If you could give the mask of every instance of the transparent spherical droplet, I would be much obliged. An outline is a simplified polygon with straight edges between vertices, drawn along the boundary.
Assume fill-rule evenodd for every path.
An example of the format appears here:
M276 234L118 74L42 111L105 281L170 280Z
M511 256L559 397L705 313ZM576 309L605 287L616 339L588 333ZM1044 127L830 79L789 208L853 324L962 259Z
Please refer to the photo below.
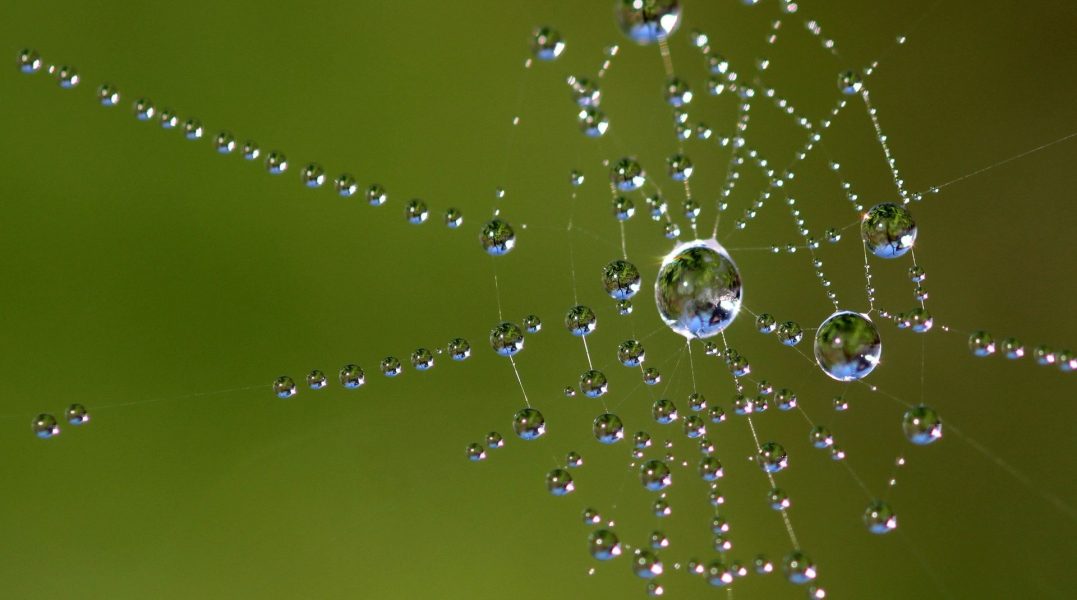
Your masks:
M634 448L641 450L650 447L652 444L652 437L647 432L639 431L634 434L633 443Z
M75 87L80 83L81 79L75 68L70 66L64 65L57 70L57 81L60 87L67 89Z
M478 443L470 443L466 448L466 455L469 460L475 462L481 461L486 459L486 452L483 446Z
M908 273L911 280L918 283L924 281L926 278L926 274L924 270L921 266L917 265L913 265L908 269Z
M101 104L106 107L112 107L119 103L120 99L120 93L112 84L105 83L97 88L97 97Z
M757 328L761 333L768 334L774 332L777 326L775 318L770 313L762 313L757 316L756 323Z
M65 412L65 419L69 424L77 426L87 423L90 419L88 412L84 405L77 403L71 403Z
M786 492L780 488L772 488L767 494L767 502L770 507L775 510L783 510L790 507L791 503Z
M576 391L574 387L570 386L565 386L563 390L564 397L575 397Z
M604 267L602 280L605 291L613 298L619 300L629 299L639 291L641 284L641 276L635 265L625 260L617 259L609 263Z
M600 371L591 369L585 372L581 376L579 382L580 389L587 397L594 398L602 396L607 392L608 386L608 378Z
M358 185L354 177L350 174L344 173L337 177L334 181L334 188L338 195L343 198L347 198L353 196L358 190ZM314 188L318 186L310 186ZM308 187L310 184L308 181Z
M313 188L320 188L325 182L326 178L324 168L320 165L316 163L308 163L301 173L301 180L306 187Z
M201 122L197 119L189 119L184 122L183 130L185 138L189 140L194 140L201 139L204 134L204 128Z
M645 579L651 579L662 574L664 570L663 565L657 554L650 550L645 548L638 548L634 550L632 566L633 572L638 576Z
M904 206L892 203L882 203L874 206L865 214L861 222L861 234L869 250L881 258L894 258L904 255L913 247L917 236L917 226L910 213Z
M1062 350L1057 353L1056 358L1060 370L1064 372L1070 372L1077 371L1077 357L1069 350Z
M1046 366L1056 363L1057 357L1053 350L1045 345L1038 345L1033 350L1032 354L1035 362L1040 365ZM993 353L993 342L991 345L991 350Z
M446 226L453 229L459 228L463 223L463 215L457 208L448 208L444 218Z
M402 365L400 360L392 356L385 357L380 363L379 367L383 375L390 377L394 377L398 375L402 372Z
M660 424L670 424L678 418L678 412L674 403L668 399L657 399L652 406L652 415L656 422Z
M683 429L685 436L691 439L695 439L701 437L706 434L706 430L705 421L697 415L688 414L683 421Z
M541 319L537 315L531 314L524 318L523 324L528 333L536 333L540 331L542 327Z
M617 310L619 315L623 316L631 314L633 311L633 305L631 300L621 300L616 303Z
M276 396L280 398L289 398L295 395L296 391L296 386L294 381L291 377L285 376L281 376L273 381L273 391Z
M570 84L573 99L581 108L588 107L596 107L600 104L601 98L601 92L596 82L584 77L570 79ZM578 171L573 171L574 175L572 178L573 185L579 185L582 181L582 174L577 179ZM580 183L575 183L578 179Z
M513 228L506 222L498 218L494 218L485 224L480 234L480 241L482 246L488 254L495 256L504 255L511 251L515 245L515 236Z
M876 327L868 317L859 313L848 311L839 311L827 318L817 329L814 344L814 353L817 364L824 373L833 379L840 381L852 381L864 378L878 366L882 350L881 339Z
M714 424L718 424L723 422L727 419L724 411L721 407L717 406L711 406L707 412L709 421Z
M930 444L941 438L943 434L943 426L940 416L931 408L922 404L907 410L904 414L902 422L903 431L910 442L920 445Z
M32 421L32 431L39 439L48 439L60 434L60 428L55 417L50 414L43 413L36 416Z
M829 429L821 425L816 425L809 431L809 441L814 447L822 449L831 447L833 444L833 436Z
M689 395L688 401L689 407L692 411L698 412L704 410L707 406L705 397L702 393L694 392Z
M593 531L589 536L588 542L590 554L595 558L599 560L610 560L619 556L622 554L622 547L618 537L614 532L607 529L599 529Z
M855 71L850 70L839 73L838 80L838 87L841 92L846 95L854 95L860 92L863 87L863 81L861 75Z
M271 174L278 175L287 170L288 166L287 160L284 154L277 151L272 151L267 155L265 163L267 171Z
M885 502L881 500L873 500L867 507L863 514L863 520L869 531L876 534L885 534L897 528L897 518L890 506Z
M661 382L661 377L660 373L658 369L654 367L650 367L645 369L643 373L643 380L645 384L650 385L656 385Z
M574 482L569 472L560 468L555 468L548 472L546 479L547 490L554 496L563 496L569 494L575 490Z
M140 98L134 103L133 108L137 118L144 121L152 119L155 113L155 108L151 100L147 98Z
M704 572L707 581L713 586L718 587L723 587L733 582L735 577L731 568L724 564L722 560L717 559L709 562Z
M635 206L631 199L623 197L616 197L613 202L613 215L620 221L626 221L633 217L635 213Z
M688 338L705 338L713 336L725 329L735 318L740 309L742 297L742 286L739 271L723 247L712 239L690 241L678 245L664 259L655 284L656 303L662 320L674 331Z
M783 562L783 571L789 581L795 584L804 584L814 580L817 574L815 566L811 559L802 552L798 551L793 551L784 557Z
M667 103L676 108L680 108L689 104L693 98L693 94L690 87L687 82L677 77L674 77L667 80L664 90L664 96Z
M775 442L766 442L760 446L757 456L757 461L763 470L770 473L774 473L784 470L788 465L788 456L783 446Z
M532 408L525 408L516 412L513 419L513 430L519 438L526 440L534 440L544 435L546 428L545 420L541 412Z
M349 389L354 389L362 386L365 382L365 374L362 368L354 364L347 364L341 368L338 374L338 379L342 387Z
M242 149L242 153L245 160L252 161L258 159L261 154L259 146L253 140L246 140Z
M1023 357L1025 353L1024 345L1015 338L1010 337L1002 341L1001 346L1002 350L1008 359L1018 359Z
M623 424L621 420L617 415L607 413L597 416L593 423L593 433L596 439L602 443L607 444L613 444L623 439L624 435Z
M777 335L780 342L789 346L796 346L803 338L803 329L799 324L793 321L786 321L777 326Z
M42 61L38 51L31 49L22 49L17 55L16 63L19 70L23 73L28 74L38 72L42 65Z
M366 198L368 203L372 206L382 206L387 200L387 194L385 188L379 184L371 184L366 191Z
M309 388L313 390L317 390L326 387L328 381L326 375L321 370L315 369L310 372L306 377L306 381Z
M769 404L766 398L762 396L756 396L752 401L752 412L757 413L763 413L769 408Z
M660 491L671 485L672 481L671 469L662 461L653 459L645 462L640 466L639 475L641 483L647 490L654 491Z
M567 313L565 319L565 326L573 335L580 336L589 334L595 330L597 325L597 318L593 310L586 306L578 305L570 309Z
M771 573L774 569L773 563L764 555L757 555L753 561L753 566L756 573L762 575Z
M169 129L175 128L179 122L178 116L168 108L162 109L159 115L159 120L162 128Z
M990 334L985 331L980 330L972 333L969 338L969 348L975 356L985 357L994 353L996 349L994 338Z
M419 199L411 199L405 207L405 216L408 222L412 224L421 224L427 220L429 212L426 203Z
M920 307L916 307L907 314L911 329L915 332L922 333L929 331L933 328L934 322L933 315L926 308Z
M787 411L797 407L797 397L795 393L785 387L777 391L775 395L775 403L780 410Z
M543 26L535 29L532 34L531 46L534 56L540 60L551 61L559 57L565 48L565 44L560 33L551 27Z
M466 339L460 338L452 338L448 344L448 351L451 358L457 361L462 361L470 357L471 349L470 343Z
M504 441L503 437L500 433L491 431L487 434L485 440L486 446L491 449L498 449L504 446Z
M639 189L646 181L646 176L638 161L633 158L627 157L619 160L611 169L611 181L620 191L633 191Z
M582 519L585 525L596 525L602 522L601 514L595 509L587 506L582 512Z
M609 125L608 119L604 112L593 106L582 108L577 116L578 124L582 132L589 137L600 137L604 135L608 129Z
M694 171L694 167L690 158L682 154L675 154L667 160L668 171L671 178L676 181L684 181L690 178ZM693 205L689 206L686 205L686 215L691 219L698 215L699 210L697 205Z
M411 362L416 370L424 371L433 368L434 364L434 356L427 348L417 348L411 355Z
M747 415L754 412L754 404L750 399L738 393L734 398L732 402L732 407L735 414L740 415Z
M623 33L637 44L644 45L654 44L667 38L680 27L682 12L679 0L617 0L616 11L616 16L618 24Z
M221 131L214 137L214 148L221 154L231 154L235 149L237 144L233 135L227 131Z
M519 326L513 323L507 322L502 322L491 330L489 338L491 346L500 356L513 356L524 348L524 338L523 333Z
M700 461L698 469L700 476L704 481L711 482L718 480L724 476L723 464L716 458L712 456L705 456Z

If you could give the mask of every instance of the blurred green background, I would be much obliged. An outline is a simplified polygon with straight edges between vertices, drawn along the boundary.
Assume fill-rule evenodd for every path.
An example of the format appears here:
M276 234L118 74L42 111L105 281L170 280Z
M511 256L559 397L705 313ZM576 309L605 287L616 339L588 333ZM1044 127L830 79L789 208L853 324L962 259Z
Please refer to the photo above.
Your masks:
M0 7L0 39L12 60L22 46L79 69L82 85L62 91L50 76L0 68L0 282L2 409L0 423L0 596L63 598L516 598L644 596L626 557L598 565L588 555L581 509L593 505L634 546L659 526L671 537L663 583L673 598L721 593L671 566L711 557L705 488L689 468L674 472L673 515L660 523L647 513L651 499L628 469L628 446L602 447L589 434L600 401L560 394L587 366L581 346L559 324L574 292L566 225L573 214L576 293L600 315L590 346L629 434L643 428L690 460L695 444L649 420L650 402L663 395L684 406L691 384L681 339L660 327L648 289L668 243L644 213L627 224L628 251L647 279L632 318L619 317L599 285L600 267L620 253L601 160L636 154L677 211L683 195L664 175L664 159L675 151L658 52L623 40L606 2L413 1L274 4L246 2L9 2ZM769 412L755 419L762 437L786 444L792 467L777 477L793 498L792 522L832 598L1065 598L1077 584L1073 516L1044 498L1075 504L1074 376L1023 361L972 358L961 334L915 334L882 322L885 362L869 381L910 402L923 401L1025 477L1025 484L951 432L931 448L909 447L900 430L901 405L860 385L849 388L850 411L835 414L830 399L843 389L741 317L729 330L730 343L752 361L753 375L795 390L811 418L832 428L851 468L879 495L898 454L908 461L889 497L901 523L896 535L872 536L859 520L868 499L844 468L808 445L806 424L797 414ZM737 102L706 96L703 61L686 34L696 27L746 76L759 56L772 60L765 81L816 120L837 101L836 73L885 57L869 88L907 184L922 191L1077 130L1077 83L1072 76L1077 10L1068 2L807 2L784 23L774 48L764 43L778 4L686 1L684 27L670 42L674 65L698 92L689 114L728 136ZM945 188L912 208L921 226L917 249L936 322L1054 346L1077 345L1072 229L1077 142L1066 142ZM773 200L746 231L732 233L731 221L755 198L762 180L745 174L719 234L742 269L748 307L813 327L830 312L804 252L775 255L759 248L799 241L785 207ZM760 551L776 561L791 548L778 516L763 504L767 481L747 459L753 447L745 422L733 417L710 432L727 472L722 484L735 556L747 565ZM851 102L824 141L867 205L895 198L893 186L861 102ZM547 324L517 359L530 397L550 423L545 438L528 444L511 437L510 418L524 404L509 365L484 340L497 318L492 262L499 273L506 319L537 313ZM792 192L814 232L856 220L818 152L800 167ZM622 44L602 87L611 133L596 141L579 134L564 77L595 74L610 43ZM300 186L298 171L308 160L388 188L390 201L379 209ZM747 140L781 169L804 135L764 99L756 100ZM375 372L380 358L443 344L456 335L472 340L473 358L390 380ZM851 228L840 243L819 250L844 306L865 311L860 246ZM332 375L347 361L363 365L369 382L361 390L304 390L287 402L270 395L270 380L319 368ZM709 228L729 154L713 141L685 144L697 167L692 184ZM209 142L221 127L287 154L292 169L276 178L236 155L219 157ZM197 143L132 117L130 103L141 95L205 123L208 136ZM881 307L896 311L914 307L906 260L873 261ZM517 229L518 250L493 261L477 247L477 231L496 203ZM28 421L77 401L89 407L93 421L47 442L33 438ZM614 365L614 347L634 333L645 338L649 363L663 369L663 386L642 389L637 372ZM541 23L559 28L568 45L560 60L523 70L530 30ZM696 350L699 390L728 410L733 388L724 364ZM584 455L574 495L555 499L545 492L543 477L571 449ZM735 583L737 598L797 598L807 593L776 576L751 576ZM464 460L464 447L491 429L506 435L507 445L477 465ZM402 205L413 196L431 205L430 223L406 225ZM836 40L840 58L829 55L802 25L812 17ZM99 107L93 90L107 80L125 95L117 108ZM456 232L441 224L446 207L462 209L466 223ZM588 176L572 209L568 173L574 167Z

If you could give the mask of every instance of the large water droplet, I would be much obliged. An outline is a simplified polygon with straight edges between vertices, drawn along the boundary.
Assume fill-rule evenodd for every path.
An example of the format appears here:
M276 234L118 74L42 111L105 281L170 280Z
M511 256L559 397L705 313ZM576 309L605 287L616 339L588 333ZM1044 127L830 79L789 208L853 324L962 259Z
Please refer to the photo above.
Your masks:
M913 247L917 236L917 229L916 224L908 210L903 206L892 203L882 203L874 206L865 214L861 223L861 234L869 249L876 255L883 258L894 258L904 255Z
M691 240L677 246L664 259L655 284L656 301L660 315L665 323L674 331L688 338L705 338L713 336L725 329L735 318L740 308L742 299L742 285L739 271L723 247L714 240Z
M862 379L872 372L879 364L882 350L881 339L877 329L868 317L859 313L848 311L839 311L827 318L819 327L815 335L814 350L816 362L825 374L838 381L850 381Z

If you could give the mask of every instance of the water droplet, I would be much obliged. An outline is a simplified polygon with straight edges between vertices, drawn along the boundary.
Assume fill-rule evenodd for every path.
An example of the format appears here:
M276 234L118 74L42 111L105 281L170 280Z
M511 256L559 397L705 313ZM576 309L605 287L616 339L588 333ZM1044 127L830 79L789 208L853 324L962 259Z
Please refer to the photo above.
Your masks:
M645 579L651 579L660 575L663 573L663 565L657 554L650 550L645 548L638 548L634 550L632 566L633 572L638 576Z
M201 139L204 134L204 129L202 123L197 119L188 119L184 124L183 128L184 136L189 140L194 140Z
M777 326L775 318L770 313L760 313L756 320L756 327L761 333L768 334L774 332Z
M660 491L666 488L672 484L672 476L669 468L663 461L653 459L645 462L640 466L639 473L641 483L647 490L654 491Z
M864 215L861 224L861 234L868 248L877 256L883 258L894 258L904 255L913 247L917 236L917 226L908 210L903 206L892 203L882 203L874 206Z
M566 466L570 468L577 468L583 465L583 461L582 456L578 453L574 451L570 451L566 456Z
M822 449L828 448L833 445L833 437L829 429L821 425L816 425L809 431L809 441L814 447Z
M641 286L641 276L635 265L625 260L618 259L610 262L603 268L603 284L606 291L612 298L619 300L625 300L630 298L638 292Z
M655 284L656 303L663 321L674 331L688 338L705 338L713 336L725 329L735 318L741 306L742 286L739 271L723 247L711 239L690 241L678 245L664 259Z
M287 170L288 166L287 160L284 154L277 151L271 151L266 158L265 164L268 172L273 175L278 175Z
M366 196L368 203L372 206L382 206L387 200L387 194L385 188L378 184L371 184L366 191Z
M718 480L724 476L724 472L722 464L717 458L710 456L705 456L700 461L698 469L701 477L704 481L711 482Z
M79 84L81 80L79 75L73 67L65 65L59 68L57 72L57 80L60 87L67 89L73 88Z
M120 99L120 93L112 84L105 83L97 88L97 97L101 104L106 107L112 107L119 103Z
M943 425L939 415L931 408L922 404L907 410L904 414L902 424L903 430L906 436L912 443L920 445L930 444L941 438L943 434Z
M506 222L498 218L494 218L486 223L480 233L480 242L487 253L493 256L498 256L506 254L514 248L515 244L515 236L513 228Z
M434 356L427 348L417 348L411 355L411 362L416 369L420 371L428 370L434 367Z
M301 180L306 187L313 188L318 188L322 186L326 179L325 172L321 165L314 163L310 163L306 165L301 174Z
M693 411L699 412L706 408L706 399L704 395L695 391L694 393L690 394L688 400L689 408Z
M563 496L573 492L575 488L573 480L568 471L560 468L555 468L548 472L546 476L546 483L548 491L555 496Z
M724 564L720 559L716 559L708 564L705 573L708 582L713 586L722 587L733 582L734 578L734 574L731 569Z
M667 38L679 28L681 21L681 8L679 0L618 0L616 14L618 25L624 34L638 44L647 45L656 43Z
M347 389L355 389L365 384L365 374L360 366L353 364L347 364L341 368L338 375L338 379L341 385Z
M589 536L589 550L592 556L599 560L610 560L621 555L622 551L622 547L618 537L614 532L606 529L599 529L592 532Z
M791 321L787 321L780 324L777 329L777 334L779 341L788 346L795 346L803 339L803 330L798 323Z
M624 435L623 428L623 424L620 418L613 414L606 413L597 417L593 423L593 432L596 439L602 443L607 444L613 444L623 439Z
M852 70L848 70L839 74L838 79L838 87L844 95L854 95L860 92L863 87L863 81L860 74Z
M607 392L608 386L608 381L606 376L601 371L595 370L588 370L581 375L579 382L580 389L587 397L594 398L602 396Z
M556 30L547 26L537 28L533 31L531 45L532 51L535 57L541 60L548 61L552 61L558 58L564 50L565 44L560 33Z
M542 413L535 409L531 408L525 408L516 412L513 419L513 430L521 439L528 440L534 440L544 435L546 428L545 421Z
M969 338L969 348L975 356L985 357L994 353L996 349L995 343L993 337L985 331L980 330L972 333Z
M33 419L32 424L32 430L37 437L41 439L48 439L60 434L60 428L55 417L50 414L42 413Z
M885 534L897 528L897 517L887 503L881 500L873 500L867 507L863 514L863 520L869 531L876 534Z
M699 438L706 434L706 429L704 420L696 414L688 414L683 421L683 430L686 436L691 439Z
M468 459L474 462L485 460L487 455L483 446L478 443L470 443L466 449L466 455Z
M428 217L428 209L426 203L419 199L411 199L405 207L405 215L408 222L412 224L420 224L426 221Z
M925 308L921 307L917 307L909 312L907 316L911 327L914 332L923 333L931 330L934 324L933 315Z
M1040 365L1047 366L1056 362L1056 355L1050 348L1044 345L1038 345L1033 350L1033 358L1036 363ZM992 352L993 350L993 343L992 345Z
M650 385L656 385L661 382L661 377L660 373L658 369L654 367L651 367L644 370L643 375L643 380L645 384Z
M652 549L658 550L669 547L669 541L668 536L663 532L655 529L650 535L649 542Z
M613 215L620 221L626 221L633 217L635 213L634 204L631 199L623 197L616 197L613 202Z
M452 229L459 228L463 222L463 215L457 208L448 208L445 214L445 222L446 226Z
M313 390L317 390L326 387L327 383L327 376L320 370L314 369L307 375L306 380L308 387Z
M783 446L775 442L766 442L760 446L757 456L757 461L763 470L769 473L775 473L784 470L788 465L788 456Z
M244 144L242 151L244 159L251 161L256 160L261 154L259 146L253 140L247 140Z
M597 323L597 318L593 310L588 307L581 305L576 305L567 312L565 319L565 326L573 335L580 336L588 335L596 329Z
M162 128L169 129L175 128L178 124L179 121L177 116L171 110L166 108L160 112L159 118Z
M593 81L587 78L582 77L578 78L570 78L570 85L572 92L572 97L580 108L589 107L596 107L600 104L601 98L601 92L597 84ZM573 185L579 185L582 181L582 175L579 175L579 183L576 184L578 172L573 170Z
M670 424L678 418L678 412L676 407L672 401L668 399L657 399L652 406L652 415L655 421L661 424Z
M234 137L229 131L221 131L214 137L214 146L217 151L222 154L229 154L235 150L236 146L236 142Z
M619 315L624 316L631 314L633 311L633 303L629 300L621 300L616 303L617 310Z
M618 161L611 169L611 181L620 191L634 191L640 188L646 181L646 176L638 161L633 158L626 157Z
M790 582L797 584L804 584L814 580L817 574L815 565L805 554L798 550L790 553L783 558L783 571Z
M388 357L381 359L381 363L378 365L381 369L381 374L387 377L395 377L405 370L403 365L402 365L400 360L395 357Z
M1002 350L1008 359L1018 359L1023 357L1025 353L1024 345L1016 339L1011 337L1003 340L1001 344Z
M523 333L518 325L508 322L502 322L491 330L489 338L492 347L500 356L512 356L522 350L524 345L524 338Z
M859 313L848 311L838 311L830 316L821 324L816 332L814 347L815 362L825 374L838 381L852 381L862 379L871 373L879 364L882 350L881 339L877 329L868 317ZM779 330L779 338L783 334Z
M273 383L273 391L276 396L283 399L293 397L296 393L296 386L294 381L291 377L285 376L279 376Z
M664 90L664 96L667 103L674 107L679 108L685 106L691 102L693 94L687 82L677 77L672 77L666 82Z
M609 125L608 119L604 112L594 107L587 107L580 110L577 117L580 130L589 137L602 137L608 129Z
M791 503L786 492L780 488L772 488L767 495L767 502L770 507L775 510L781 510L788 509L791 505Z
M72 425L78 426L86 423L91 419L87 410L82 404L77 403L73 403L65 410L65 419Z
M147 98L140 98L134 103L133 107L137 118L144 121L147 120L152 119L155 113L155 108L151 100Z
M38 51L31 49L22 49L17 56L17 66L20 71L28 74L38 72L42 65L42 61Z

